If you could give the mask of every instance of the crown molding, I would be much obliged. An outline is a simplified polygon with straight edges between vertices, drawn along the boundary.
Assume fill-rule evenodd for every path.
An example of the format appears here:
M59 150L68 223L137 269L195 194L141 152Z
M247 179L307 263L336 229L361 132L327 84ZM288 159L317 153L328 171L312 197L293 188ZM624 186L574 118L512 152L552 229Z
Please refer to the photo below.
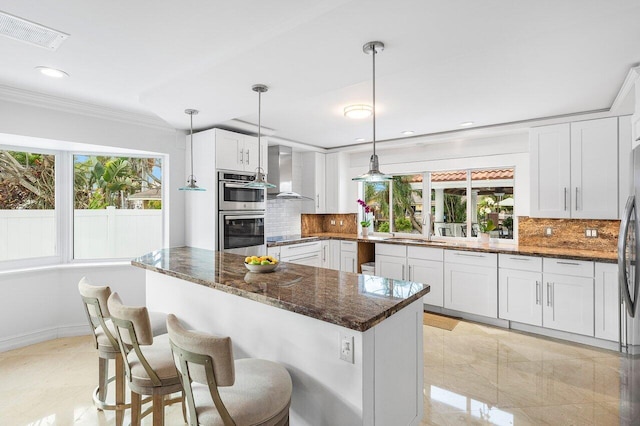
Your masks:
M3 85L0 85L0 99L6 101L55 110L63 112L110 120L130 124L139 125L165 131L175 131L175 129L163 120L154 115L144 114L137 112L120 110L61 97L56 96Z
M633 89L640 76L640 66L636 66L631 68L628 73L611 107L610 111L616 111L623 103L627 96Z

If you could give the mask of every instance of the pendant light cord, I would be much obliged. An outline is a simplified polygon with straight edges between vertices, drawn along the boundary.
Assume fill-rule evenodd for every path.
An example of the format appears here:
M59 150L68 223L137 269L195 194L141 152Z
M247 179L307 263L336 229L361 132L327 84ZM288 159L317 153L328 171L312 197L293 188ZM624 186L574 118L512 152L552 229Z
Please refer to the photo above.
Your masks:
M191 128L190 135L190 153L191 173L190 180L193 181L193 156L194 158L193 151L193 113L190 113L190 130Z
M373 71L373 156L375 157L376 153L376 149L375 145L376 141L376 87L376 82L375 78L376 74L375 69L375 64L376 48L374 45L372 49Z
M261 95L262 91L258 91L259 98L258 117L258 172L262 172L261 163Z

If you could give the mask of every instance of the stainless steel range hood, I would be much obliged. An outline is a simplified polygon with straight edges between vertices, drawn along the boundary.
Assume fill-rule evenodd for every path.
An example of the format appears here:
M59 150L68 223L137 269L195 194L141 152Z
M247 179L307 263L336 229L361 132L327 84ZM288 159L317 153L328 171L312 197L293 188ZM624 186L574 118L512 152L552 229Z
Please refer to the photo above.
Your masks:
M292 174L293 170L292 157L292 148L284 145L278 145L276 146L269 146L268 151L268 181L277 186L274 188L269 188L267 192L268 199L299 200L303 201L312 199L293 192L292 187Z

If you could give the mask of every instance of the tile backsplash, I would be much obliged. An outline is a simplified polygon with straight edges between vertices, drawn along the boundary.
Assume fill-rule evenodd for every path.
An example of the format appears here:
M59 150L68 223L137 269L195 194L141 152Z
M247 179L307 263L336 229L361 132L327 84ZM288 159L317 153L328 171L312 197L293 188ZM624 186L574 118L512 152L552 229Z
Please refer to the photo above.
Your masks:
M265 221L265 233L267 237L297 234L301 234L301 202L292 200L268 200Z
M540 218L518 217L518 243L522 246L531 246L555 248L572 248L584 250L605 251L616 251L620 224L620 220L593 220L571 219L554 219ZM586 229L595 229L598 237L592 238L585 235ZM551 228L551 235L545 235L547 228Z

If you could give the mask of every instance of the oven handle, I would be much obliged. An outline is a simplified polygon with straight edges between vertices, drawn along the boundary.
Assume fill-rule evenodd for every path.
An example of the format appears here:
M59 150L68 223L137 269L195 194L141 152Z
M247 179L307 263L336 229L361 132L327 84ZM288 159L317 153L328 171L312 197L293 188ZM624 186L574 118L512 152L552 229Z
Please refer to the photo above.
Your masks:
M266 215L233 215L225 214L223 217L224 220L231 219L264 219Z
M225 187L236 188L242 188L251 189L256 189L254 188L246 188L245 185L246 184L238 183L233 183L225 182L221 182ZM259 187L258 189L260 189Z

